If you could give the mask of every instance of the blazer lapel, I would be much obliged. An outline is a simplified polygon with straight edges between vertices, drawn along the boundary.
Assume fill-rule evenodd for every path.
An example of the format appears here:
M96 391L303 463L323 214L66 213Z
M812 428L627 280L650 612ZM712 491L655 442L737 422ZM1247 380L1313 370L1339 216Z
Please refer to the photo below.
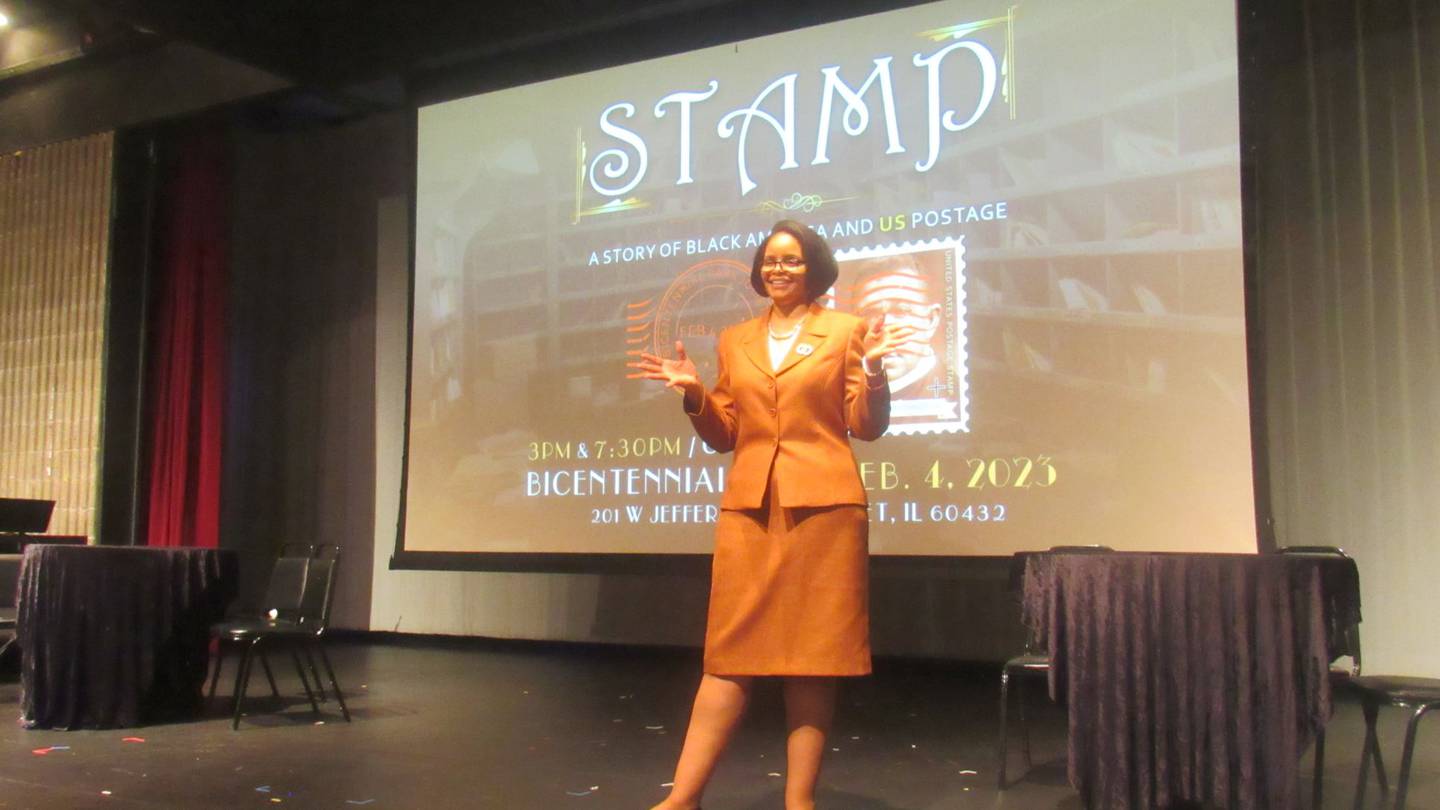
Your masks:
M779 376L818 351L829 331L829 319L827 310L818 303L812 303L806 321L805 329L792 346L790 351L774 375Z
M758 318L752 320L751 325L741 343L743 352L753 365L764 374L770 377L774 376L769 357L768 345L765 334L766 330L764 314Z

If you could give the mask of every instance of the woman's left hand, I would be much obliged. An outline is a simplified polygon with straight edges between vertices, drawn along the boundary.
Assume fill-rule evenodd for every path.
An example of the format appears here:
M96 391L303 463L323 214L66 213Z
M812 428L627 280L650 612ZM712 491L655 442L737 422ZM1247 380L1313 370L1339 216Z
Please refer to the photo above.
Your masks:
M867 365L873 368L877 367L878 362L907 343L917 330L914 326L885 325L885 320L883 315L871 321L862 340L862 345Z

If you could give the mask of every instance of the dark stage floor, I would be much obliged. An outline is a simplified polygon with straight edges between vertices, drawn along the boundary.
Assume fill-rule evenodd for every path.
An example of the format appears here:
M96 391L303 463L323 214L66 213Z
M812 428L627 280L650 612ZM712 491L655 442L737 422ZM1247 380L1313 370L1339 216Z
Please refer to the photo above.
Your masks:
M47 808L500 808L519 810L646 809L665 794L699 670L698 653L433 639L365 641L351 639L332 644L336 666L356 720L348 725L330 708L318 725L303 698L257 700L238 732L232 732L222 706L201 721L136 729L70 732L25 730L13 722L4 733L4 766L0 768L0 808ZM995 789L994 751L998 668L881 660L874 675L846 687L820 800L822 810L929 810L933 808L1080 808L1080 801L1064 781L1063 713L1045 703L1038 682L1030 695L1036 769L1004 794ZM755 703L706 797L707 810L777 810L782 807L783 733L778 689L771 683L758 688ZM1345 702L1331 725L1326 806L1349 807L1362 726L1357 706ZM1440 720L1422 730L1411 791L1411 809L1440 808ZM1382 741L1392 770L1398 763L1404 716L1395 709L1386 713ZM18 687L12 673L0 687L0 702L18 715ZM278 671L282 689L298 690L298 682ZM1016 747L1011 766L1012 779L1022 767Z

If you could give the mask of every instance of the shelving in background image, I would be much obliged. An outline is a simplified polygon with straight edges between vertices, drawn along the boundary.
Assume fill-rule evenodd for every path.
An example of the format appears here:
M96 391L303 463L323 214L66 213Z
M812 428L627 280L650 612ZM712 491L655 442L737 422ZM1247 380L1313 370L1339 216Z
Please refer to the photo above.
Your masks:
M966 155L970 178L985 177L986 193L1009 199L1009 219L988 243L971 241L969 254L971 354L977 370L1065 388L1085 388L1131 399L1195 394L1195 378L1214 379L1206 393L1228 397L1245 384L1237 94L1233 26L1193 3L1112 3L1093 11L1069 13L1065 24L1021 26L1020 52L1043 52L1051 65L1069 67L1020 85L1027 107L1023 134Z

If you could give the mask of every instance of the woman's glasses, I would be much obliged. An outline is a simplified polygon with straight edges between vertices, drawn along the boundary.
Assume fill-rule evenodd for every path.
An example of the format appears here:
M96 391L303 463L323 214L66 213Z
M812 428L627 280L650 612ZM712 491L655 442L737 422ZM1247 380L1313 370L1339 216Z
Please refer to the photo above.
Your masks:
M762 267L766 270L773 270L781 268L792 271L799 268L805 264L803 258L792 256L784 257L767 257L762 260Z

